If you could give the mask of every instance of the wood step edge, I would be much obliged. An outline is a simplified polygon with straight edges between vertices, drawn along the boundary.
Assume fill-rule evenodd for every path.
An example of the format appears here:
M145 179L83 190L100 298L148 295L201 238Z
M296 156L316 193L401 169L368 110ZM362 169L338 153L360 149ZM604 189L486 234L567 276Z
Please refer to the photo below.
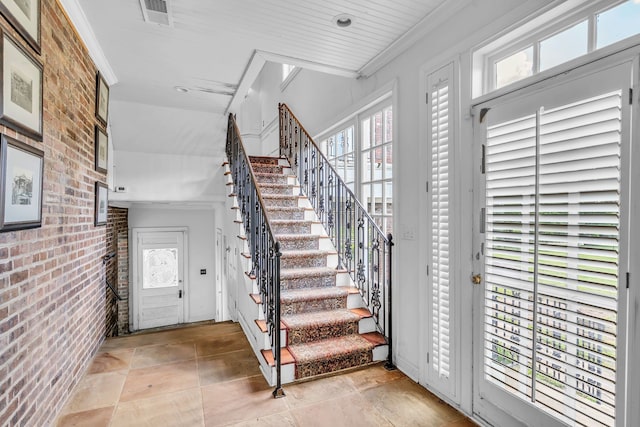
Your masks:
M251 274L249 273L251 272L245 272L245 275L251 280L256 280L256 276Z
M233 173L230 171L226 171L224 174L225 176L230 175Z
M281 365L294 364L295 360L287 348L281 348ZM275 367L275 360L272 352L269 348L268 350L261 350L262 355L267 363L271 367Z
M385 337L380 333L376 331L377 332L372 332L364 333L360 334L360 335L375 346L378 347L378 346L387 345L388 343Z
M255 322L261 332L265 333L269 332L266 324L266 320L262 319L256 319ZM286 330L286 327L284 323L280 322L280 330Z
M366 308L362 307L358 308L349 309L350 312L359 316L360 316L360 319L368 318L372 317L372 315L370 311Z
M261 304L261 295L259 294L252 294L254 293L250 294L250 298L255 302L253 303L259 304L257 305Z

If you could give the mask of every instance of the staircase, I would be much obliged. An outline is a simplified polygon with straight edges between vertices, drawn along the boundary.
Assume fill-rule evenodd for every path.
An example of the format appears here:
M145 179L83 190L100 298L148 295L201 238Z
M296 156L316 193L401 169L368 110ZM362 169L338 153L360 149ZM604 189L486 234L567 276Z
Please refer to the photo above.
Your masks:
M257 178L259 187L266 205L267 214L275 235L281 246L281 322L284 329L282 357L285 373L287 364L294 364L294 378L284 378L283 381L305 378L363 365L387 358L387 348L385 338L376 331L370 312L363 305L359 292L349 281L346 272L335 270L338 263L337 254L321 225L315 219L306 197L298 195L299 187L293 183L295 176L290 175L290 167L286 159L262 157L249 157ZM270 348L261 352L268 363L273 364ZM338 275L344 286L337 286ZM254 301L259 302L259 295L253 295Z
M238 286L238 318L261 363L262 372L274 388L273 397L284 396L281 384L387 360L387 369L394 369L390 350L392 342L392 235L385 235L331 165L286 105L280 104L280 157L251 157L247 153L233 115L229 116L226 151L228 160L225 164L230 203L242 248L245 297L242 296L242 286Z

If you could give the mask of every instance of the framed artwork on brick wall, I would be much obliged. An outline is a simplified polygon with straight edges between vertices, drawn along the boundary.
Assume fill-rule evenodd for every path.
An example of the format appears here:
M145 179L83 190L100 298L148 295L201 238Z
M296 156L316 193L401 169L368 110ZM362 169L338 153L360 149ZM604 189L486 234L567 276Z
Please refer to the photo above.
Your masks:
M41 0L0 0L0 12L10 24L39 55L40 53L40 37L41 5Z
M96 171L107 174L108 162L108 136L100 127L96 125L95 128L95 167Z
M0 135L0 192L1 196L0 203L0 232L39 227L42 221L42 205L44 152L5 135Z
M94 222L96 226L106 225L107 221L108 192L108 186L100 182L95 182L95 220Z
M108 114L109 88L105 80L102 75L98 71L96 79L96 116L99 121L105 128L107 124Z
M43 123L42 116L42 93L43 67L35 58L7 35L1 32L1 45L0 77L2 81L2 96L0 96L0 123L41 142Z

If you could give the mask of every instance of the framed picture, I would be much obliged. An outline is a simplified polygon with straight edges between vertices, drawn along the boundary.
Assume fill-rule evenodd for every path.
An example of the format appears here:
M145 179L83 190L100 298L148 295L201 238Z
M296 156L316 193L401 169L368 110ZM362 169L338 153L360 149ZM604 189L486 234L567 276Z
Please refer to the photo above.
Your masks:
M0 153L1 158L0 167L0 232L39 227L42 221L42 200L44 155L42 151L9 137L5 135L0 135L1 146Z
M102 75L98 72L96 80L96 117L105 128L107 124L108 114L109 88L105 80Z
M105 225L107 221L108 192L108 186L100 182L95 182L95 226Z
M108 167L108 136L100 127L96 125L95 128L95 169L100 172L105 174L109 171L107 169Z
M14 41L6 33L2 33L0 72L0 77L2 81L2 93L0 97L0 123L5 125L38 141L42 141L42 92L43 66L37 62L34 57Z
M6 18L9 23L39 55L40 53L40 40L41 0L0 0L0 13Z

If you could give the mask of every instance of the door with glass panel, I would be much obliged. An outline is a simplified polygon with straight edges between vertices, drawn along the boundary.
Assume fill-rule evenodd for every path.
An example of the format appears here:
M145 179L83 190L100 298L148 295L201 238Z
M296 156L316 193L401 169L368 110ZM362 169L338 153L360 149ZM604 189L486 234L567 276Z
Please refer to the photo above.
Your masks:
M184 284L183 280L184 252L184 232L137 232L137 275L136 279L137 293L136 315L138 329L144 329L183 323L184 319Z
M477 284L474 289L474 413L494 424L505 424L508 415L527 425L622 426L625 379L626 288L625 277L628 270L630 114L629 96L635 62L614 63L612 59L610 65L573 70L566 75L475 106L474 125L476 157L480 166L476 177L474 227L474 271Z

